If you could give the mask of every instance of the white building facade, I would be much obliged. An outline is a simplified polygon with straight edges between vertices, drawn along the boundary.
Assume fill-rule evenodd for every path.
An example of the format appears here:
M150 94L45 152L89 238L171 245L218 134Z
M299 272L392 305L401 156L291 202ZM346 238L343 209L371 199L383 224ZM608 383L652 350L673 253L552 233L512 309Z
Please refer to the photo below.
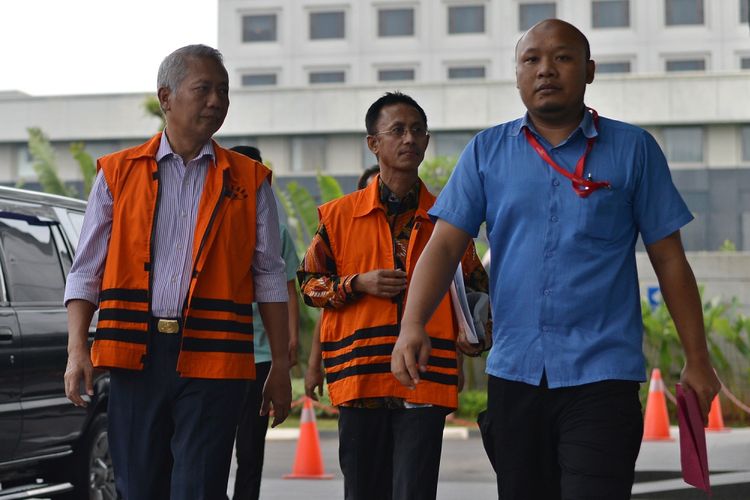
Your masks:
M338 0L219 0L219 46L225 56L234 87L296 87L312 85L365 85L400 82L442 82L448 80L513 80L515 43L522 32L541 19L556 17L572 22L588 35L600 74L655 74L684 71L733 71L750 68L747 0Z

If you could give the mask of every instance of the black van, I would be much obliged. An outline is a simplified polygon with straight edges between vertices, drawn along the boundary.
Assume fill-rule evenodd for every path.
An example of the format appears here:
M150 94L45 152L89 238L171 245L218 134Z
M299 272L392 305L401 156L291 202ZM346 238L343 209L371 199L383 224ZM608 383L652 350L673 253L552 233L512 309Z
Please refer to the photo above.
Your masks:
M114 480L107 442L107 418L106 411L109 380L106 371L95 374L95 394L86 408L75 407L65 396L63 379L67 356L67 321L63 298L66 278L77 246L86 205L83 201L35 192L0 187L0 500L18 498L47 497L75 499L116 499Z

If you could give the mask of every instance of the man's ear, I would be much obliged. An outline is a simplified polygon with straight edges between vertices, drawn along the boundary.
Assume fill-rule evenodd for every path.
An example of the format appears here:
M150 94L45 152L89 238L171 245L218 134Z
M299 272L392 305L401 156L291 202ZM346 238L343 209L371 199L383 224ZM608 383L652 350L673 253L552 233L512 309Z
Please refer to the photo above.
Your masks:
M586 82L587 84L591 84L593 82L595 73L595 61L590 59L586 64Z
M166 87L160 87L157 92L157 96L160 106L162 113L166 114L169 109L169 97L171 93L170 89Z
M379 143L379 139L377 136L369 135L366 138L368 148L369 148L372 153L376 156L378 155Z

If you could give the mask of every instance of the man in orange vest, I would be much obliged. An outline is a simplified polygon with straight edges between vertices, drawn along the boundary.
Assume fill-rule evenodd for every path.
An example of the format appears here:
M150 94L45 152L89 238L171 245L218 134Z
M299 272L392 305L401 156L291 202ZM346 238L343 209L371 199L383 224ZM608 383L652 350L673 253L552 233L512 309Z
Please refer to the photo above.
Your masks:
M407 284L417 260L432 232L433 224L426 213L435 200L417 176L429 139L426 116L422 108L409 96L399 93L387 93L372 104L366 115L367 145L378 158L381 174L367 187L319 207L320 224L298 274L306 304L323 308L320 337L327 382L332 403L339 407L339 458L345 481L346 500L381 499L435 499L445 416L457 406L459 371L457 351L457 322L447 293L443 298L428 328L434 349L424 375L425 382L415 390L406 389L390 374L390 354L398 335L407 292ZM488 280L472 244L468 247L462 262L467 286L486 293ZM479 354L482 346L472 346L462 340L461 348L471 354Z
M223 122L229 106L228 77L219 51L201 44L180 48L165 58L158 72L158 98L166 119L166 129L142 145L99 158L97 178L91 192L76 256L68 278L65 297L69 318L68 364L65 375L66 394L75 405L87 405L80 386L91 396L93 367L110 368L109 425L108 435L118 497L127 500L199 500L225 498L232 447L247 378L254 378L252 303L257 302L272 349L272 363L263 394L262 413L274 408L274 426L284 421L290 409L291 393L288 366L287 292L275 204L269 183L270 173L262 164L223 148L211 139ZM89 325L98 306L98 325L91 351L87 343Z

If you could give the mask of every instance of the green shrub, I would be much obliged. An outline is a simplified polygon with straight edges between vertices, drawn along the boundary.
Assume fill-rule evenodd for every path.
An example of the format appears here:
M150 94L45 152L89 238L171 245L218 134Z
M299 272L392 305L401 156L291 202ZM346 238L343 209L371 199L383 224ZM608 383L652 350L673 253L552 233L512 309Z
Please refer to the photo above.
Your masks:
M459 405L456 414L459 417L468 420L475 421L479 413L487 408L487 392L484 390L464 390L459 395Z

